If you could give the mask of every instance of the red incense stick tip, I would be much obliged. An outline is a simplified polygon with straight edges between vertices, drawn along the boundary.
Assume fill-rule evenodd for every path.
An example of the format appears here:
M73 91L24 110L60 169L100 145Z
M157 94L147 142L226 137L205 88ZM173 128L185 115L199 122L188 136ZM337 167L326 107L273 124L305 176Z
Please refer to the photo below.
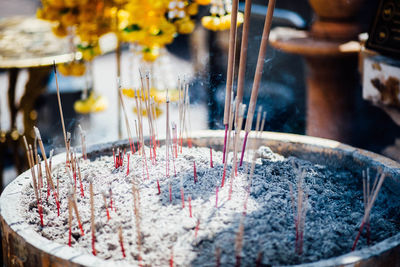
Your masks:
M181 189L181 194L182 208L183 210L185 207L185 203L184 194L184 190L182 186L181 188L180 191Z
M160 183L159 185L159 181L157 178L157 184L158 192L159 196L161 194Z
M213 164L212 153L212 149L210 146L210 167L213 168L214 167Z
M72 230L70 226L69 231L69 237L68 246L70 246L71 248L72 242Z
M169 199L171 203L172 201L172 188L170 183L169 185Z
M192 211L191 200L191 196L188 197L189 207L189 215L191 219L192 216Z
M171 254L169 263L170 265L170 267L173 267L174 266L173 251L174 250L171 250Z
M92 232L92 254L96 256L95 241L96 240L94 232Z
M194 177L194 181L196 184L197 180L197 177L196 164L194 160L193 165Z
M200 223L200 221L198 218L197 223L195 229L195 239L197 237Z

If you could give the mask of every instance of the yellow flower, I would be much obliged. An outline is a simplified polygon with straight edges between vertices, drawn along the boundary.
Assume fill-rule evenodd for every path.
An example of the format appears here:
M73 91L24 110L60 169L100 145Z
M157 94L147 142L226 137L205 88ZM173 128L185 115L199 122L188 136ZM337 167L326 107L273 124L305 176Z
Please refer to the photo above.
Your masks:
M209 5L211 2L211 0L196 0L195 2L200 5Z
M77 23L77 16L72 13L73 12L69 12L67 13L61 17L61 21L64 25L69 26L71 26Z
M150 96L153 97L155 102L158 103L165 103L166 101L166 90L159 90L156 88L152 87L150 90ZM172 102L178 101L179 97L179 92L177 89L173 89L168 91L169 100Z
M189 14L191 16L196 15L198 12L198 4L196 3L192 3L188 5L186 9L187 14Z
M177 22L178 28L178 33L183 34L189 34L193 31L195 27L195 23L191 20L187 18L185 18Z
M123 88L122 90L122 94L130 98L134 98L135 96L135 91L131 88Z
M158 47L154 47L152 48L147 48L143 49L142 54L143 52L143 59L148 62L153 62L157 59L160 54L159 52L159 48Z
M58 37L64 37L68 35L67 29L61 24L56 25L58 26L52 27L52 30L53 34L57 36Z
M74 110L78 113L85 114L93 112L99 112L104 110L108 107L108 103L106 98L102 96L98 95L96 95L92 92L91 92L88 98L81 100L76 101L74 104Z
M85 72L86 68L84 63L83 62L73 61L73 62L61 64L58 67L59 72L65 76L71 76L69 75L76 76L82 76Z
M220 24L221 22L219 17L213 16L204 16L201 21L202 25L206 28L210 30L215 31L219 30Z
M156 103L155 108L155 117L157 118L163 113L161 107L160 109L159 104ZM142 116L147 116L147 111L144 107L144 105L142 102ZM136 115L137 114L137 110L136 105L133 109L133 111ZM153 110L151 111L154 116L154 111Z

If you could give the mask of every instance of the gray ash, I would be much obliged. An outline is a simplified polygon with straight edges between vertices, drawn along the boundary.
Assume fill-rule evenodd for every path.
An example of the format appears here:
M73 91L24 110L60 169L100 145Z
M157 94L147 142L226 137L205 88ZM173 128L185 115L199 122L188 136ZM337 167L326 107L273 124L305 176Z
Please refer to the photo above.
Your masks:
M142 248L141 255L144 264L167 267L172 249L176 266L216 266L215 250L220 249L222 265L231 266L235 264L235 240L242 214L248 177L245 173L249 166L239 167L239 175L234 178L232 199L228 200L230 181L230 168L228 168L226 185L219 190L218 208L215 208L215 188L220 185L223 169L221 152L213 151L214 168L209 168L209 148L185 148L175 161L177 177L173 177L175 165L170 161L170 178L165 177L165 148L158 148L157 165L152 165L148 159L150 179L143 179L143 165L141 156L135 155L130 157L130 175L126 176L126 162L118 171L114 170L112 156L102 156L93 161L81 162L82 177L93 176L95 196L97 255L102 258L136 264L138 258L136 228L133 210L132 183L134 179L140 190L140 204ZM259 152L251 189L244 226L242 266L254 265L259 252L263 252L262 263L268 265L286 265L318 261L350 252L364 212L362 186L362 179L348 170L330 168L292 157L286 158L271 152L268 148L262 147ZM31 187L25 188L25 195L22 204L26 212L24 216L41 235L62 244L68 244L67 184L71 181L62 166L57 166L52 174L60 176L61 217L57 217L57 212L52 196L44 208L45 227L41 228L35 205L34 191ZM371 214L371 240L373 244L396 234L400 229L399 202L389 201L392 197L386 188L382 188ZM295 188L299 170L293 169L293 161L305 171L304 184L308 197L305 225L303 255L295 254L295 226L289 184ZM83 181L85 196L80 197L79 180L77 186L77 201L85 235L81 236L77 223L74 217L72 247L91 254L89 183L85 177ZM111 220L107 220L102 191L111 188L116 211L110 210ZM123 259L118 240L118 228L122 226L127 257ZM198 183L193 182L193 160L197 162ZM182 182L185 195L185 208L182 209L180 188ZM192 198L193 217L189 218L188 195ZM367 246L364 233L356 249ZM161 195L157 194L157 177L161 186ZM169 183L172 188L172 204L169 200ZM198 234L195 238L196 224L200 221ZM44 199L47 192L43 189Z

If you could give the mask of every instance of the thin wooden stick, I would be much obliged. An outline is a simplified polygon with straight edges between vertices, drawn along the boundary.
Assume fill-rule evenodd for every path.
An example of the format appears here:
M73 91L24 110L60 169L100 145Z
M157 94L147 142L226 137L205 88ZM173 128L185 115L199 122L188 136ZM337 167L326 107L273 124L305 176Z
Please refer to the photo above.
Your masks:
M76 217L78 222L78 226L79 226L81 232L81 236L84 236L84 231L82 226L80 217L77 205L75 191L73 190L70 201L71 201L73 209L74 209Z
M267 112L265 110L263 113L262 121L259 131L259 136L257 137L261 138L261 135L264 130L265 123L266 119Z
M236 45L237 23L238 4L238 0L232 0L231 22L229 40L228 60L227 73L226 90L225 97L224 118L223 122L225 126L224 148L223 149L223 162L224 164L226 149L226 145L228 129L229 119L230 113L231 95L233 84L234 71L235 61Z
M81 169L80 170L79 160L77 160L78 177L79 178L80 186L81 196L84 197L84 192L82 180Z
M141 255L140 257L141 251L141 239L140 220L140 198L139 191L135 186L133 183L132 189L134 204L134 211L136 228L137 242L137 248L139 261L139 265L141 265L140 260L141 262Z
M94 200L93 183L93 179L91 176L89 179L90 203L91 217L90 219L91 223L92 242L92 254L95 255L96 255L95 242L96 242L95 233L96 229L95 228L95 221L94 204Z
M375 201L377 197L381 187L386 177L383 171L379 178L376 189L371 193L372 195L369 202L364 214L358 233L355 240L353 244L352 251L354 251L356 247L358 241L360 237L362 231L365 225L365 224L370 216L370 213Z
M243 144L242 154L241 157L240 166L242 166L243 158L247 140L248 134L251 130L252 123L255 109L258 96L258 93L262 76L264 63L265 63L265 57L267 49L269 37L272 21L276 0L270 0L268 3L268 8L264 26L257 63L255 74L249 106L245 128L245 132L246 132ZM247 6L247 0L246 3Z
M32 182L37 203L39 203L38 189L37 187L36 176L33 168L33 164L31 160L30 151L27 141L25 136L23 136L23 139L26 151L28 162L31 172Z
M85 160L87 159L86 146L86 135L85 130L84 132L80 124L78 126L80 130L81 139L82 155Z
M133 141L130 126L129 122L125 105L122 95L122 91L121 86L120 79L119 77L117 78L118 82L118 93L120 100L121 105L122 105L125 122L127 130L130 146L131 152L133 155L134 151L133 146Z
M121 248L122 254L125 259L126 256L124 246L122 231L122 226L119 226L118 231L119 241Z
M250 22L251 9L252 5L252 0L246 0L245 3L244 21L242 33L242 37L240 55L239 66L238 77L237 92L236 97L237 99L236 104L236 108L235 119L238 120L239 105L243 100L244 87L246 68L247 59L248 41L248 37Z
M70 199L68 199L68 219L69 231L69 235L68 244L71 248L72 244L72 215L73 217L72 212L72 205Z
M228 159L229 155L230 146L231 132L233 121L233 116L235 107L234 104L233 95L233 91L231 99L232 101L230 108L230 114L231 114L229 118L228 136L227 145L227 151L225 155L226 159L225 158L224 164L223 175L221 183L221 188L224 186L226 174L227 164Z
M66 150L66 161L68 164L69 160L69 150L67 144L67 139L65 126L63 114L62 106L61 102L60 93L57 76L57 72L56 68L55 61L53 61L53 65L55 78L57 94L57 97L60 114L61 121L63 132L65 144Z
M50 170L48 164L46 155L45 151L41 137L39 130L39 129L34 126L34 130L37 138L44 161L45 162L46 174L47 181L53 191L53 195L57 206L57 211L59 217L60 205L57 193L55 189Z

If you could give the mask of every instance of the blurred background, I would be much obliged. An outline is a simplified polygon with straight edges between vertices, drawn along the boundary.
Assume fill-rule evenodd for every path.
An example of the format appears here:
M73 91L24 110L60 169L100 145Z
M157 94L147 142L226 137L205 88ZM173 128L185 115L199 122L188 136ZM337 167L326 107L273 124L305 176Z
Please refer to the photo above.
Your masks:
M361 34L369 31L376 15L377 1L371 0L357 1L354 13L346 16L339 10L339 18L326 15L318 9L327 1L289 0L277 0L271 34L258 101L267 114L264 130L309 135L329 138L385 155L396 160L400 159L396 139L400 134L400 129L396 122L396 116L376 101L365 96L364 58L377 56L363 46L367 38ZM87 74L67 76L69 62L81 62L71 47L71 37L59 38L54 35L54 24L35 18L42 3L37 0L1 0L0 5L0 173L4 186L27 167L21 135L31 136L31 129L34 124L40 128L47 150L62 151L64 143L57 102L55 78L51 68L54 59L58 65L58 75L66 127L72 135L73 145L80 145L78 124L86 131L86 140L89 145L128 137L123 122L121 127L118 122L119 107L117 91L117 57L116 48L119 43L115 36L105 34L99 42L101 52L85 66ZM154 96L165 95L165 89L176 90L178 77L188 83L191 102L190 115L191 131L207 129L224 129L223 120L229 30L210 30L201 23L202 18L210 15L210 5L199 5L197 12L189 17L195 23L189 34L179 34L155 55L125 41L121 42L120 67L121 87L126 90L125 100L130 120L135 121L134 102L129 96L129 90L140 85L139 67L151 72ZM244 104L249 100L268 1L253 1L245 87ZM160 101L157 105L157 125L159 133L165 131L165 105ZM172 120L178 117L178 106L172 102ZM143 63L143 58L157 56L152 63ZM239 27L237 45L239 48L242 27ZM243 13L244 5L241 0L239 8Z

